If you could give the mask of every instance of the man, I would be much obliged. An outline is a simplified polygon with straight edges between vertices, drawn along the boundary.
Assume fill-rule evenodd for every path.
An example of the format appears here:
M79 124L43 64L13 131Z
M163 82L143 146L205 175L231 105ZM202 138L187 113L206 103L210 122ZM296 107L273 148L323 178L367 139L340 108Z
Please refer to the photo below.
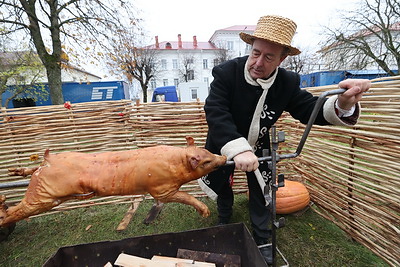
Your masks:
M206 148L213 153L219 153L234 161L235 166L225 166L199 180L200 187L212 198L217 199L219 224L227 224L232 214L233 196L231 185L234 168L246 172L249 191L249 209L254 238L267 263L272 264L272 252L270 246L260 246L270 242L271 229L269 229L271 217L269 209L266 205L263 193L257 181L257 177L267 182L271 177L271 172L265 164L260 165L257 158L262 156L262 150L271 148L268 131L284 111L288 112L296 119L303 123L307 123L317 99L308 92L299 88L300 78L297 73L287 71L278 67L286 57L301 54L298 49L290 45L297 26L292 20L278 16L270 16L260 17L253 35L240 33L241 39L252 46L251 55L234 59L214 67L210 93L205 104L206 117L209 128L206 144ZM349 90L341 95L329 98L324 104L316 119L315 123L321 125L354 125L357 121L360 110L358 102L361 98L363 93L369 89L371 83L367 80L344 80L338 86Z

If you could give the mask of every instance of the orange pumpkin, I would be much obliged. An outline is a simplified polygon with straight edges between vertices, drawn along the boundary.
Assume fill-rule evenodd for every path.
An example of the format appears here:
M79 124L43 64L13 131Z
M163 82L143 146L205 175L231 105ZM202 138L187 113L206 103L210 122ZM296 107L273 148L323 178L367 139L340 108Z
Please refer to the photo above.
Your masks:
M309 203L310 199L309 193L306 187L300 182L295 181L285 180L285 187L279 187L276 193L276 214L287 214L295 212L301 210L306 207Z

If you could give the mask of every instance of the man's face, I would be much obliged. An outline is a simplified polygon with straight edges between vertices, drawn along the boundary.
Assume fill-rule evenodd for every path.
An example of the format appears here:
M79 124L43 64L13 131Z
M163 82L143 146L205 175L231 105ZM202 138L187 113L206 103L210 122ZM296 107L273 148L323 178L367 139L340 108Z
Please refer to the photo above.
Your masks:
M252 78L255 79L261 78L262 79L268 78L286 57L283 53L284 47L264 40L259 39L255 39L253 43L252 51L249 57L248 62L248 70Z

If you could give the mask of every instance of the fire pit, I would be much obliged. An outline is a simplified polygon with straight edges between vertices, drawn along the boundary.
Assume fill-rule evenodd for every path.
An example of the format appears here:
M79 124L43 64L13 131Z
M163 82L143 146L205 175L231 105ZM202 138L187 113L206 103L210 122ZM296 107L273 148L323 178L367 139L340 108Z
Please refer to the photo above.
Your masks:
M57 266L103 266L109 262L113 264L121 252L124 253L150 259L155 255L172 257L176 257L178 249L208 252L223 254L236 255L240 256L241 266L267 266L254 241L246 226L242 223L237 223L181 232L160 234L129 238L116 241L106 241L59 248L57 252L45 262L44 267ZM216 264L216 266L224 266Z

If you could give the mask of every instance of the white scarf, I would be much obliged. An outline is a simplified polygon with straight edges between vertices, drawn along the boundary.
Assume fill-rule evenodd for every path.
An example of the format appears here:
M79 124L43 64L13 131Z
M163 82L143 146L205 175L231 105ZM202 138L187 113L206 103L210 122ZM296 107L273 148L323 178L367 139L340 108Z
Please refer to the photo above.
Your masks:
M262 79L258 79L254 80L251 76L249 72L247 67L248 65L248 61L246 61L244 72L245 79L250 85L257 86L261 86L263 92L257 104L252 120L249 131L248 137L248 141L254 152L255 152L255 145L259 135L260 127L260 121L261 113L264 107L264 103L269 89L274 82L278 72L278 66L272 76L266 80ZM264 195L264 189L266 186L266 184L259 169L254 171L255 175ZM264 201L266 201L265 205L268 206L272 198L270 189L269 191L269 198Z
M271 77L265 80L263 79L259 79L255 80L251 77L247 67L248 65L248 61L246 61L244 72L245 79L250 85L257 86L261 86L263 92L257 104L252 120L249 131L248 137L248 141L254 152L254 147L259 135L260 127L260 118L263 108L266 96L270 87L271 87L274 82L278 72L278 67L275 71Z

